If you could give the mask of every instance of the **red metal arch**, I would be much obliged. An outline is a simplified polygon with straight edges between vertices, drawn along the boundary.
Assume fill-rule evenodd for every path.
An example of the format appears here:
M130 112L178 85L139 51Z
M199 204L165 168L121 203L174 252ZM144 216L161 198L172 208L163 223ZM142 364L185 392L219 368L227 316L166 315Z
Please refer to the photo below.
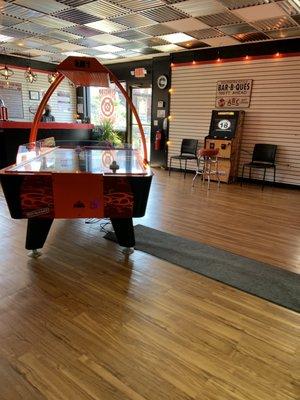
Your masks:
M113 73L96 59L88 57L74 57L70 56L60 64L57 69L58 70L56 78L50 85L37 109L33 122L30 134L29 142L36 142L38 130L43 111L48 101L55 90L65 77L71 80L76 86L88 86L95 85L100 83L105 85L105 78L107 78L107 83L109 84L108 76L114 82L124 96L129 105L130 108L136 119L139 129L143 146L144 158L144 162L148 164L147 148L145 136L142 124L135 107L131 99L119 81Z

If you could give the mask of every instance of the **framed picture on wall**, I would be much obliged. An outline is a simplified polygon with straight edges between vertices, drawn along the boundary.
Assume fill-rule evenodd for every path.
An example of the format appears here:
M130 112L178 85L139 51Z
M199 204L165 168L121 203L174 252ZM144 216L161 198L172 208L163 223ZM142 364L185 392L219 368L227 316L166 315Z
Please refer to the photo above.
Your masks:
M29 90L29 99L32 100L36 100L36 101L40 100L40 93L39 91Z

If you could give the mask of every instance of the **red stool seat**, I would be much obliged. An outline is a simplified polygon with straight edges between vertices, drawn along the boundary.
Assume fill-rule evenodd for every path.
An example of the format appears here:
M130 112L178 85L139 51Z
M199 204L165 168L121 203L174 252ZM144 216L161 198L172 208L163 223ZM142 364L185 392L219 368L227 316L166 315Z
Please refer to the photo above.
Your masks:
M212 157L216 156L219 152L219 149L218 148L214 149L207 149L203 148L198 150L198 156L205 157Z

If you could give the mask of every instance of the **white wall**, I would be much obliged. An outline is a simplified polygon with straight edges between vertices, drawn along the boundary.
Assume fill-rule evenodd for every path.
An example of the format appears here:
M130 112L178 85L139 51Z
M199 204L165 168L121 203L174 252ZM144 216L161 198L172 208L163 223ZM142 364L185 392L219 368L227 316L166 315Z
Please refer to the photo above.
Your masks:
M75 122L76 104L76 91L75 87L70 86L69 81L65 78L52 95L49 102L52 108L52 114L54 115L56 122ZM26 82L24 75L25 70L11 67L8 67L14 71L14 75L8 80L11 82L22 83L22 93L23 103L24 119L13 118L17 121L23 120L26 121L32 121L35 115L29 112L29 107L38 105L40 101L34 101L29 99L29 90L40 91L40 98L42 97L42 93L46 91L50 85L48 81L48 72L37 72L33 70L37 75L37 81L33 83ZM60 91L65 91L70 93L70 111L65 110L59 104L57 94ZM0 64L0 68L4 67Z
M293 57L275 57L267 59L254 60L181 66L177 65L172 70L172 81L170 135L169 155L179 154L181 141L182 138L197 138L202 146L204 142L204 138L208 133L211 115L211 110L215 108L216 82L220 80L241 79L253 79L252 97L250 107L245 109L246 114L243 130L240 161L239 176L241 172L241 165L251 160L252 151L255 143L269 143L278 145L276 164L278 165L277 174L277 182L300 185L300 56ZM272 172L267 175L267 180L272 180ZM252 177L261 178L260 172L259 172Z

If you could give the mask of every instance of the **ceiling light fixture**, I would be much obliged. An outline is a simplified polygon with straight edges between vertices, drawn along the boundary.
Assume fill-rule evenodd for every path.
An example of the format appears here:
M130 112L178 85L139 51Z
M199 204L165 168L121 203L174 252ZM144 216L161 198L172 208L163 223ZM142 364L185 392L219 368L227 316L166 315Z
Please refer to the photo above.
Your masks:
M175 33L163 35L159 36L159 38L164 40L168 42L173 44L190 41L194 39L193 37L184 33L180 32L176 33Z
M0 75L4 77L7 82L9 78L14 75L14 71L8 68L6 64L4 67L0 69Z
M29 83L33 83L37 81L37 74L32 71L31 67L28 67L24 74L25 78L25 80Z

